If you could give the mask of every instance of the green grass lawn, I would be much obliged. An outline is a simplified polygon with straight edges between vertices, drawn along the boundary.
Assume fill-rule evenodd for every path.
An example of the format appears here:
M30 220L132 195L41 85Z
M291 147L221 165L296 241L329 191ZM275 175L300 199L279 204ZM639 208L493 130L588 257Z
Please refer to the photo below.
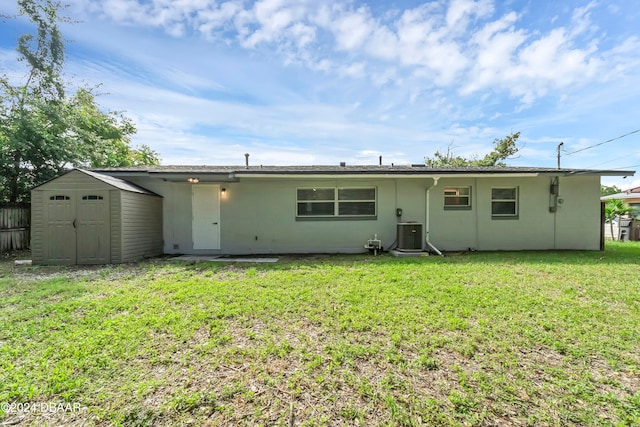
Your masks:
M474 253L412 259L358 255L284 258L277 264L186 263L156 259L136 265L85 268L17 267L4 260L0 265L0 404L0 423L31 425L169 426L178 425L328 425L640 425L640 243L609 243L606 252L538 252ZM50 410L55 404L75 408L66 412ZM18 405L30 404L30 410L18 412Z

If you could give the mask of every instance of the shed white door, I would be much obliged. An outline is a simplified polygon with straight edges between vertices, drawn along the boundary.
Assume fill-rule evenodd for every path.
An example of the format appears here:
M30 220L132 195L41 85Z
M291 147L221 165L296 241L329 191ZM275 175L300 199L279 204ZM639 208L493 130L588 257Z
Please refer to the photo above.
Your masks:
M196 184L192 186L192 223L193 249L206 249L215 250L220 249L220 217L219 194L219 185Z
M76 198L77 208L76 232L77 252L77 264L105 264L110 262L110 225L109 192L103 191L92 191L89 193L82 193L78 192L79 197Z

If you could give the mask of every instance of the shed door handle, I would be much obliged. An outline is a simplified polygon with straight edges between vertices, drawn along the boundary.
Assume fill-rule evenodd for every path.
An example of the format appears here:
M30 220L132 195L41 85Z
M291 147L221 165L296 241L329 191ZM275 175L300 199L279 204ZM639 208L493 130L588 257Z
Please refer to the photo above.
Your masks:
M76 226L76 220L74 217L73 223L72 223L75 230Z
M214 222L211 224L215 225L218 225L218 222Z

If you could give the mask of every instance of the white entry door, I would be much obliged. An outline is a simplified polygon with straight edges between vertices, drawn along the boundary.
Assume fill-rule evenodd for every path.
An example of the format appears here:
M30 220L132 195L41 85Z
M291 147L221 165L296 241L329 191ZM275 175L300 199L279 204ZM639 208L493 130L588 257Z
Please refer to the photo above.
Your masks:
M219 194L219 185L197 184L192 186L192 223L193 249L220 249L220 217Z

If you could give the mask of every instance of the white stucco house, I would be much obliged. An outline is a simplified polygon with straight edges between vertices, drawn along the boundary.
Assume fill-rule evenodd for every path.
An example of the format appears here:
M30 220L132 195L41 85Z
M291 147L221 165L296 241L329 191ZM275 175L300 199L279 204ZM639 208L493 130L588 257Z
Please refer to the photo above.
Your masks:
M489 167L433 168L422 165L403 166L151 166L112 168L89 171L76 170L33 190L34 213L33 259L35 263L48 263L56 245L52 227L71 241L77 232L77 216L80 211L99 213L109 211L111 216L93 222L94 231L105 226L103 247L119 244L118 255L103 255L104 262L123 262L124 244L142 247L135 255L178 254L356 253L365 251L364 244L376 234L386 249L406 244L405 236L399 236L403 224L409 224L412 249L436 248L441 251L480 250L537 250L560 249L599 250L602 244L602 220L600 198L600 176L633 176L633 171L566 169L526 167ZM102 208L90 210L81 206L102 201ZM70 258L60 263L77 263L78 246L75 259Z

